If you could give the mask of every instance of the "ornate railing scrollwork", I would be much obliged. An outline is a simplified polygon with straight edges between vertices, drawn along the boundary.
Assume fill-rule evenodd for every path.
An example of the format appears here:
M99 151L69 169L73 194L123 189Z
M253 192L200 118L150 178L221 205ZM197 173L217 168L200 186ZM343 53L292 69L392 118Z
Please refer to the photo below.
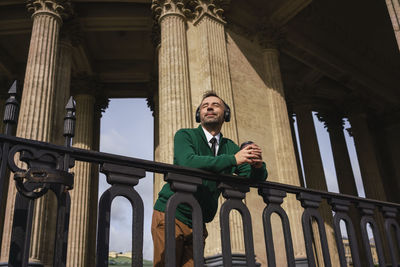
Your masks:
M70 173L60 170L54 170L42 168L31 168L24 172L17 172L14 174L14 178L19 193L23 195L28 198L35 199L40 197L46 193L52 183L59 184L66 186L65 190L71 190L73 187L73 181L74 177L72 173ZM26 182L43 184L43 186L39 192L33 191L29 191L24 185L24 179L26 179Z

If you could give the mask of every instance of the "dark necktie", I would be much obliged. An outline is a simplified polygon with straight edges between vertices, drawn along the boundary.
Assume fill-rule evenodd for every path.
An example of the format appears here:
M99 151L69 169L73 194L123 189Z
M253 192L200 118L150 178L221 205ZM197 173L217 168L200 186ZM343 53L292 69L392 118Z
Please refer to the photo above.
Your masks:
M213 153L214 156L216 156L216 147L217 141L215 137L213 137L209 142L212 144L211 149Z

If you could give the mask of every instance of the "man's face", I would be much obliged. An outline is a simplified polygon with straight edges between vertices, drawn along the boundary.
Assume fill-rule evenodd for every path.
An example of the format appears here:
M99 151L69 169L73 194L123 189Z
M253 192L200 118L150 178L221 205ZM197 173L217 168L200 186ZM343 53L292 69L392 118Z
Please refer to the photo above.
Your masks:
M209 96L203 100L200 106L200 120L202 125L218 125L223 123L224 121L224 114L225 106L221 99L217 97L213 96Z

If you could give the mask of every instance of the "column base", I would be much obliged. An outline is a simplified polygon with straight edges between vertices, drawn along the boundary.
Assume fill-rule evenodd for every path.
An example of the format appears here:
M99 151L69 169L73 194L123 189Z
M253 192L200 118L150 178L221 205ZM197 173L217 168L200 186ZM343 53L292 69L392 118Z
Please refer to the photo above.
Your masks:
M29 264L28 262L28 267L44 267L44 265L40 263L30 262ZM0 262L0 267L2 266L7 267L8 265L8 263L2 262Z
M308 264L307 258L296 258L295 261L295 266L298 267L306 267L310 266Z
M223 259L222 254L217 254L217 255L206 257L205 258L205 267L223 267ZM244 254L232 254L232 267L246 267L248 266L246 262L246 255ZM256 266L261 266L261 264L256 262Z

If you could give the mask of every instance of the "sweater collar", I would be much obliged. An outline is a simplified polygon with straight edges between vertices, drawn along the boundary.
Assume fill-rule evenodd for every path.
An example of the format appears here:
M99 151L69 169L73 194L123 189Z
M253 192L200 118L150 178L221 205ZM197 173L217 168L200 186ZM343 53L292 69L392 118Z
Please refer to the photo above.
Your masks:
M202 127L201 124L196 129L199 133L205 143L208 144L208 142L206 136ZM219 145L222 145L224 141L223 135L220 131Z

